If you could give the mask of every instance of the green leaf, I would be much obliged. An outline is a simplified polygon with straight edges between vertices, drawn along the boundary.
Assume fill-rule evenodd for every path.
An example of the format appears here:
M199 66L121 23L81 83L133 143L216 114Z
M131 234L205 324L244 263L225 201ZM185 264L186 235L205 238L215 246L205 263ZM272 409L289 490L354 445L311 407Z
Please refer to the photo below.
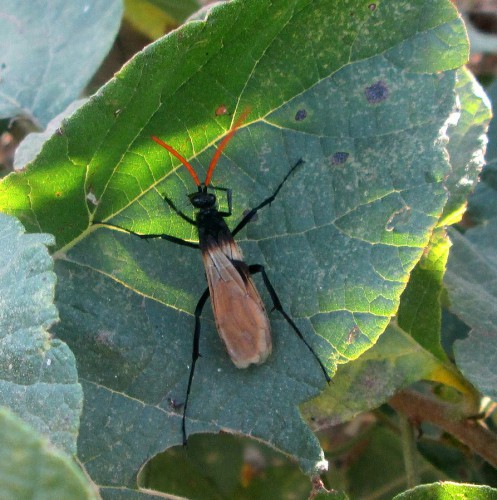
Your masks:
M450 233L453 244L444 281L448 291L451 311L458 315L472 329L467 339L456 341L454 347L456 363L465 376L483 393L493 398L497 398L496 384L497 334L497 266L494 258L497 245L497 219L493 218L484 225L470 229L463 235L453 229Z
M102 487L101 490L102 498L105 500L155 500L153 499L164 500L164 494L159 494L155 495L150 491L139 491L131 489L123 488Z
M449 252L450 242L443 228L437 228L433 233L430 243L412 273L407 287L402 295L400 306L397 317L399 326L408 333L424 348L443 361L448 359L442 347L440 337L441 327L441 306L440 297L442 290L443 277Z
M346 494L340 491L332 491L328 492L321 492L311 497L315 500L348 500L349 498Z
M467 339L456 341L454 347L455 358L457 365L461 371L473 384L482 393L495 400L497 399L497 374L495 368L495 360L497 360L497 334L495 330L491 331L483 331L476 329L472 329L468 335Z
M497 490L486 486L459 483L445 482L421 485L415 488L395 496L393 500L424 500L428 498L436 498L440 500L452 500L455 498L463 500L495 500L497 497Z
M492 218L497 216L497 142L495 139L497 136L497 80L487 90L489 96L493 105L493 117L490 123L488 132L489 142L486 154L486 158L487 164L484 168L480 176L480 181L476 187L475 191L468 200L468 208L465 217L471 225L482 223Z
M27 235L18 220L0 213L0 251L2 272L0 278L1 301L0 342L0 405L7 406L39 432L45 435L55 445L71 454L76 453L76 441L82 402L82 390L78 383L74 356L65 344L57 339L51 339L47 329L56 322L58 318L53 299L56 278L53 272L53 264L45 245L53 244L53 237L45 234Z
M445 225L457 222L466 208L466 202L469 194L473 191L480 171L484 163L484 154L487 141L486 131L492 115L490 101L477 81L467 69L463 68L457 72L457 82L456 90L460 103L460 116L456 124L449 126L447 133L449 137L448 152L452 170L445 183L447 189L449 193L449 199L445 207L440 223Z
M35 498L40 500L61 499L77 500L82 499L97 499L98 497L81 472L75 465L69 457L52 447L46 440L42 438L30 427L6 408L0 407L0 462L0 491L3 499L27 500Z
M431 480L444 479L459 482L469 482L477 484L495 484L495 470L489 465L484 463L483 459L476 457L472 454L468 454L468 448L462 445L459 441L450 438L448 434L435 427L425 425L423 429L429 429L417 443L417 448L424 458L436 468L438 472L437 476Z
M399 390L423 379L443 382L460 390L465 390L464 383L450 364L443 362L423 347L407 332L392 323L375 345L354 362L339 367L333 381L332 388L301 407L304 415L318 427L325 427L348 421L362 412L377 408L384 403Z
M475 191L468 200L468 209L465 215L465 219L469 221L471 225L479 224L483 224L488 220L497 218L497 161L486 165L480 176L480 181L476 187Z
M464 68L458 71L458 81L456 89L460 103L460 114L457 123L448 127L449 144L448 151L450 156L452 171L444 183L450 195L441 220L444 224L448 219L457 220L465 206L467 197L475 182L483 161L483 153L486 142L485 129L490 118L489 101L476 81ZM398 325L425 349L443 362L448 359L441 345L441 303L440 298L443 287L442 283L450 246L450 242L443 227L439 227L433 231L430 243L425 249L423 255L410 275L409 283L402 296L397 317ZM420 379L427 375L420 373Z
M183 0L179 2L176 0L124 0L125 10L124 17L134 28L153 40L158 38L177 26L201 7L199 0Z
M198 0L183 0L180 2L173 0L148 0L150 3L155 5L162 10L170 15L171 17L180 22L185 20L189 16L201 7L202 3Z
M370 498L389 499L407 487L407 480L403 463L402 444L398 434L393 429L381 424L378 424L358 438L356 445L356 452L360 450L358 456L354 458L346 472L349 486L347 491L351 499L362 498ZM432 466L416 452L414 458L420 478L423 482L435 481L438 475L436 469Z
M497 395L495 382L497 375L495 368L497 332L497 318L496 311L497 291L494 282L497 276L497 269L494 257L497 246L495 235L497 224L497 166L495 162L495 106L497 91L497 85L493 84L489 90L494 106L494 115L489 130L489 144L486 157L491 163L486 165L480 177L480 182L468 202L467 220L470 225L481 224L468 230L464 234L454 231L450 233L453 244L445 280L449 298L451 311L463 320L471 329L466 339L456 341L454 345L454 354L458 366L465 376L484 394L496 399Z
M320 0L248 0L226 3L212 10L205 21L192 22L147 48L126 66L104 89L71 117L24 172L6 178L0 185L0 209L19 215L32 230L52 231L57 239L57 300L62 320L56 331L75 351L86 397L79 445L80 457L97 484L133 488L137 469L154 454L181 441L181 410L167 400L184 401L190 363L194 308L206 285L199 253L164 241L145 242L128 234L90 225L105 220L140 233L164 233L196 241L196 231L162 202L164 193L191 216L186 194L196 189L184 168L149 139L152 134L171 144L193 164L201 179L218 142L244 108L251 108L249 118L225 151L215 172L214 183L234 189L232 228L246 210L270 196L299 158L306 160L286 182L275 201L238 235L247 263L263 263L284 305L332 372L336 365L358 357L375 343L398 308L400 295L440 216L447 197L443 183L449 169L442 139L448 118L454 113L455 69L466 61L468 47L463 26L450 1L379 2ZM271 314L274 350L266 365L237 371L226 355L216 334L210 311L205 308L199 359L191 394L187 421L188 433L225 430L255 436L296 457L307 473L325 466L319 445L301 419L296 405L316 395L325 384L317 362L277 313ZM223 104L230 114L218 116L215 111Z
M497 81L494 81L486 91L492 103L493 118L489 127L488 134L489 138L489 142L487 150L486 157L487 162L494 161L497 159L497 142L494 138L496 137L497 129L496 131L497 123Z
M84 103L88 99L79 99L72 102L69 106L50 121L44 131L37 133L34 132L29 134L21 143L15 152L14 163L14 168L20 170L34 159L42 149L44 143L55 133L57 133L64 119L69 116Z
M91 1L83 3L78 0L64 0L19 2L15 0L5 0L2 4L2 15L0 19L0 41L3 48L0 69L2 92L0 98L0 118L6 118L22 116L32 121L37 127L42 128L71 102L78 97L103 60L110 48L119 28L123 3L119 0L110 0L103 2Z
M222 434L218 436L208 435L194 436L188 442L188 454L181 449L173 449L154 457L140 473L139 484L143 488L166 492L190 499L199 498L203 500L233 498L243 500L247 499L270 500L277 498L307 498L311 490L311 483L308 477L299 470L298 466L280 453L252 440Z

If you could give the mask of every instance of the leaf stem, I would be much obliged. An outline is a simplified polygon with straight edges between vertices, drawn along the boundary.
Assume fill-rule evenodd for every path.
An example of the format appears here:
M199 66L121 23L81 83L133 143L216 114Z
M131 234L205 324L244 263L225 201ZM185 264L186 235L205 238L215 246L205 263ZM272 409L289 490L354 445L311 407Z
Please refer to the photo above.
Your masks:
M416 460L417 452L413 426L408 418L402 414L399 414L402 448L407 480L407 485L408 489L413 488L420 483Z
M416 422L429 422L438 426L455 437L474 452L479 455L495 468L497 468L497 436L486 428L477 420L461 417L455 417L455 405L446 403L424 395L412 390L402 390L390 399L389 404L398 412L403 414L410 420Z

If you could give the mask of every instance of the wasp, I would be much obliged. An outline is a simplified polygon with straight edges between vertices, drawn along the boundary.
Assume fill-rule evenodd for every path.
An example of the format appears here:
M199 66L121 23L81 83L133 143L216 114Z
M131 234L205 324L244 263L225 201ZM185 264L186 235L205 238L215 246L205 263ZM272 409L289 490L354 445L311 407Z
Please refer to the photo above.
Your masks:
M262 265L246 265L242 252L234 238L254 217L259 210L273 202L284 184L295 169L304 163L303 159L298 160L274 191L272 195L247 213L234 229L230 230L224 219L232 215L232 189L211 186L211 181L214 170L223 151L238 129L244 123L247 113L243 113L219 144L211 160L204 183L200 181L193 167L179 152L156 136L151 136L154 141L178 159L187 168L198 190L188 195L189 201L196 211L194 219L180 211L168 197L164 196L165 202L182 218L196 227L198 234L198 244L165 234L141 234L129 232L143 239L160 238L186 246L200 249L205 270L208 286L200 298L195 309L195 326L193 340L192 358L185 400L183 406L182 427L183 445L187 442L186 420L188 401L194 375L196 363L200 355L199 346L201 327L200 319L206 301L210 297L217 330L234 365L239 368L246 368L253 364L258 365L264 363L271 354L272 344L270 324L265 306L252 279L253 274L260 273L273 303L273 309L279 311L290 326L310 351L319 364L327 382L331 380L324 365L292 319L284 309ZM217 197L211 190L218 190L226 192L228 211L222 211L218 209ZM117 226L105 225L122 229Z

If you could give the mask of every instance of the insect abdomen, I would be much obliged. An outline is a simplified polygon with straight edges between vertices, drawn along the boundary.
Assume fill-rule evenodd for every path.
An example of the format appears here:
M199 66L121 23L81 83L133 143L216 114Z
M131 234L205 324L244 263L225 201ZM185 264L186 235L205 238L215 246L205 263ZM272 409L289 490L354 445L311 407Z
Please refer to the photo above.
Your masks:
M269 322L264 305L256 289L242 255L241 250L233 239L223 219L218 214L218 219L211 213L206 225L204 220L203 231L199 231L200 244L208 283L213 311L218 332L234 364L239 368L245 368L252 364L260 364L266 361L272 350L272 346Z

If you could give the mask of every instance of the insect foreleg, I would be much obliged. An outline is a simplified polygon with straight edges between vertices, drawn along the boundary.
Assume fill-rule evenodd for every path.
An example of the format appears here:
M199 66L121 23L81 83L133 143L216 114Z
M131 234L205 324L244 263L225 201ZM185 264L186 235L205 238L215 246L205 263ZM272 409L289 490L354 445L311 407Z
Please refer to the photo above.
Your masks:
M283 317L311 352L319 364L324 374L326 381L329 383L331 379L324 365L310 344L308 343L300 330L292 319L284 309L280 301L274 288L271 283L263 265L255 264L257 265L250 265L249 270L251 274L261 273L265 285L272 299L274 309L280 312Z
M185 214L179 209L176 206L172 200L165 195L164 194L163 198L166 203L170 206L173 211L183 219L192 225L196 226L196 222L191 218Z
M232 232L233 237L254 217L257 212L267 205L272 203L275 199L283 185L295 169L305 161L303 159L299 159L295 165L291 168L282 181L275 190L271 196L266 199L256 207L250 210L237 225Z
M194 312L195 320L195 326L192 353L192 359L189 376L185 401L183 408L182 426L183 444L185 447L187 443L186 424L186 414L190 392L194 374L196 362L200 355L199 346L201 327L200 319L203 308L209 296L209 288L206 288L198 302Z
M232 215L232 189L223 187L216 187L211 184L209 187L215 190L223 191L227 193L226 194L228 205L228 211L226 212L219 212L220 215L224 217L228 217Z

